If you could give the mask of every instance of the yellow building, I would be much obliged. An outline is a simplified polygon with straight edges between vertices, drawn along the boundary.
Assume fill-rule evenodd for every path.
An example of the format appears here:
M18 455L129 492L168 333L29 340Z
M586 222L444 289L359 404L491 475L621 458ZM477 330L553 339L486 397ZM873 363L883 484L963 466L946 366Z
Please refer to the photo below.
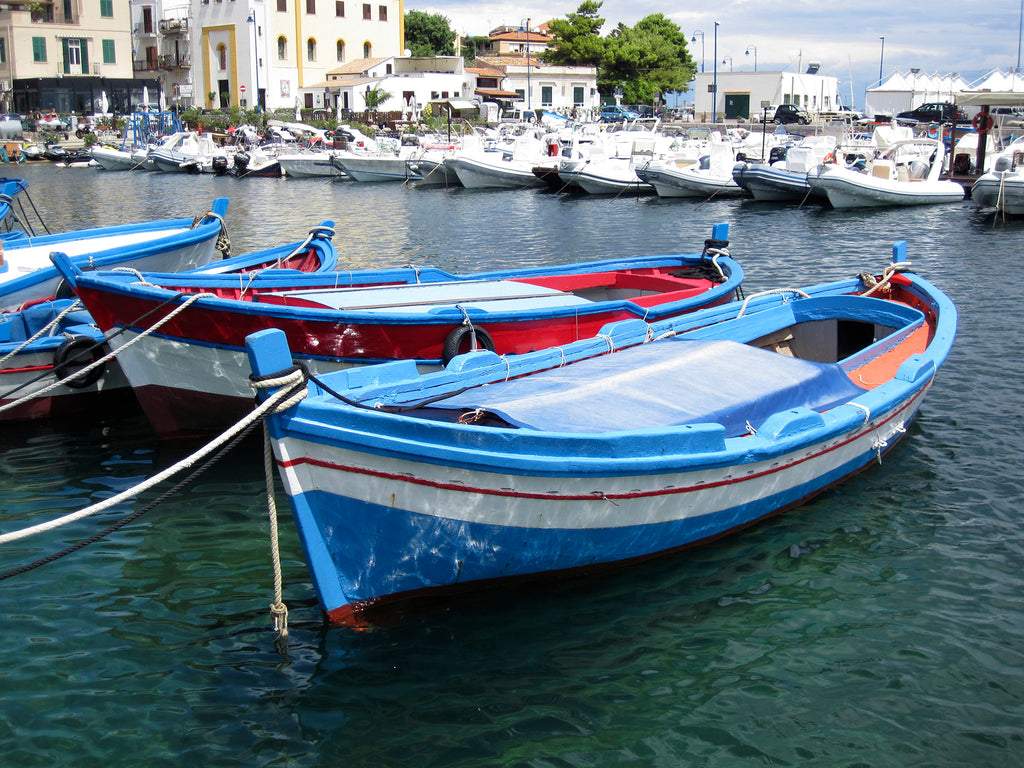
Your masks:
M349 0L254 0L249 5L231 0L193 0L193 78L194 104L211 108L259 105L268 109L306 107L299 90L324 81L330 70L355 59L396 56L402 54L404 33L404 0L376 0L368 3Z
M108 104L116 99L124 100L126 109L131 102L135 85L140 92L144 84L133 82L131 21L128 3L121 0L8 0L0 12L0 98L4 111L28 112L41 109L55 109L59 112L91 113L99 110L103 92L107 92Z

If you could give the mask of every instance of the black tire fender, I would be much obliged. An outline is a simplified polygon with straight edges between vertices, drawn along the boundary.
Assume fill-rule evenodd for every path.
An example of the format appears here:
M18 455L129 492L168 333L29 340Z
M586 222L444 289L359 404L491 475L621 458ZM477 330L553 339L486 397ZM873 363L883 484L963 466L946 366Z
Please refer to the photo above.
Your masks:
M459 349L466 336L475 333L478 349L494 351L495 347L493 340L489 333L481 327L463 324L458 326L450 332L445 340L442 353L441 362L445 367L459 353Z
M78 367L83 367L103 357L103 350L101 345L97 345L93 339L84 335L75 335L65 340L54 352L54 375L58 380L67 378ZM94 368L86 373L78 376L73 376L64 381L64 385L72 389L80 389L88 387L96 383L103 375L107 364L103 364Z

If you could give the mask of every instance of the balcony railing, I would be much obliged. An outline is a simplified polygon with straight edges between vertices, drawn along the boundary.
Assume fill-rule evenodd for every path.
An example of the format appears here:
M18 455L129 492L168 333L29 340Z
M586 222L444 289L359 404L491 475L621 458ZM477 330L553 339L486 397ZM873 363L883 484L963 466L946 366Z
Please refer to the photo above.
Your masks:
M165 19L159 21L158 27L161 33L167 35L180 34L184 34L188 32L188 19Z
M160 68L158 60L146 59L141 60L133 60L133 71L154 71Z
M160 56L159 65L161 69L167 69L188 68L190 65L190 56L187 54L167 54Z

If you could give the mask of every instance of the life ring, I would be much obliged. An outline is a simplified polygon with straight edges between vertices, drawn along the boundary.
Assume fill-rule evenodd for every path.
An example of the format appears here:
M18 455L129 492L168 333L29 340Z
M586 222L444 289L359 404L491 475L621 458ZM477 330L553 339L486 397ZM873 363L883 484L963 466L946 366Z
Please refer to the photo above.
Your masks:
M973 119L972 124L975 130L980 133L987 133L994 125L994 120L990 113L984 112L979 112Z
M74 369L86 366L99 359L103 356L102 346L96 344L92 338L84 335L75 335L67 339L55 350L53 371L56 378L61 381L70 375ZM63 384L72 389L81 389L95 384L102 376L106 367L105 363L81 375L68 378Z
M836 159L834 152L830 152L823 158L823 164L831 164L835 163Z
M929 126L927 133L928 138L933 139L938 139L940 134L939 127L936 123Z
M477 348L492 351L496 350L493 340L487 331L477 326L463 324L453 329L444 342L441 361L445 367L453 358L459 354L462 343L468 335L475 333Z

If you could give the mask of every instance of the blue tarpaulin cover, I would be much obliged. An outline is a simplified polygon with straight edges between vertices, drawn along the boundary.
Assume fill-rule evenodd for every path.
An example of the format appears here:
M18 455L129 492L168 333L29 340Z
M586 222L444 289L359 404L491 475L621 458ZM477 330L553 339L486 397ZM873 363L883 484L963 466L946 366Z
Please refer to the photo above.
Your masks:
M810 362L731 341L673 339L642 345L517 379L474 388L431 404L431 408L463 410L483 409L518 427L557 432L598 432L640 429L715 422L725 427L727 437L747 433L747 423L756 428L773 413L800 406L821 412L856 397L865 390L854 384L838 365Z

